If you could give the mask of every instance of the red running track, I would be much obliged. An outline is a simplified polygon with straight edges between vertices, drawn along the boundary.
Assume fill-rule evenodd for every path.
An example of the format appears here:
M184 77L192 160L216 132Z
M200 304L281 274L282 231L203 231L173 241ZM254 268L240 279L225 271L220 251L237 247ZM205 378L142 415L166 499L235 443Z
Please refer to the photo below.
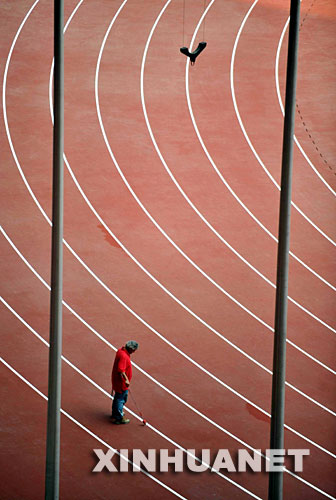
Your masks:
M186 60L177 49L190 43L203 11L203 2L186 2L184 37L182 41L182 2L151 0L140 5L134 0L120 1L66 1L66 20L78 5L65 34L65 204L63 386L61 408L77 422L62 415L61 498L162 498L215 499L268 498L266 473L152 473L94 474L94 448L136 449L211 449L228 448L234 457L239 448L266 450L269 440L276 245L283 118L276 88L276 60L278 51L280 92L283 101L287 40L280 41L289 13L289 2L213 1L206 15L205 36L208 45L193 68L186 73ZM52 18L50 4L42 0L35 4L25 1L1 6L1 42L3 95L1 213L1 244L2 406L2 457L0 498L43 499L48 351L43 342L48 340L51 180L52 125L49 108L49 82L52 58ZM326 0L302 3L296 129L294 168L288 331L285 447L311 449L300 477L284 474L285 499L332 498L335 494L334 479L335 355L334 247L335 191L335 45L333 33L336 11L334 3ZM115 349L132 337L141 344L134 358L133 391L149 425L144 428L132 413L130 426L114 427L110 425L110 373ZM201 26L195 44L203 37ZM130 399L128 409L137 413Z

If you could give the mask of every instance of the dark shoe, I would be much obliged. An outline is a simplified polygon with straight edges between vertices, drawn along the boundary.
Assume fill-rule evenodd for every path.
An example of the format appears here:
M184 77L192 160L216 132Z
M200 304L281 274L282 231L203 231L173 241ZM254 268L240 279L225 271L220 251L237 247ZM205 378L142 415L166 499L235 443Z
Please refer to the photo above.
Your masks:
M124 417L121 419L117 420L115 419L113 423L118 425L121 424L126 424L130 423L130 419L124 418Z

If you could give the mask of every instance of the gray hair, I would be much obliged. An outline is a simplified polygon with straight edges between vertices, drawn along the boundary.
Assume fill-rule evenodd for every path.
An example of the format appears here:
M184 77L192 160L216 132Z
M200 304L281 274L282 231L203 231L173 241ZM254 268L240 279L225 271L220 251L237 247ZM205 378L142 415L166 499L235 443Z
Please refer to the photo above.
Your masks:
M139 345L136 341L132 340L128 341L125 345L125 347L130 349L134 350L134 351L138 349Z

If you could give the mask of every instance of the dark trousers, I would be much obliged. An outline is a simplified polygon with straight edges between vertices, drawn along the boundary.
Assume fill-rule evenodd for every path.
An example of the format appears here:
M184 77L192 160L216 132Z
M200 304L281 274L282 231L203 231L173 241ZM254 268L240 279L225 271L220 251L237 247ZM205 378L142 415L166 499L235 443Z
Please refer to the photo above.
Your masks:
M122 393L116 392L115 393L112 405L112 418L114 418L117 420L121 420L123 417L123 408L126 402L127 402L128 394L128 390L124 390L126 391L120 392Z

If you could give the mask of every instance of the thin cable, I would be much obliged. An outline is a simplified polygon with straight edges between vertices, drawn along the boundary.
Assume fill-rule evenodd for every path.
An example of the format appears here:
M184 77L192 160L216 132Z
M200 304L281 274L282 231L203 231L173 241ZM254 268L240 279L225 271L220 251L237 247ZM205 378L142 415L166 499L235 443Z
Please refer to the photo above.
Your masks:
M205 27L206 17L204 14L203 23L203 41L205 41ZM204 0L203 7L203 15L206 9L206 0Z
M183 35L182 36L182 47L184 47L185 31L185 0L183 0L183 13L182 17L183 19L182 26L183 24L182 31Z

